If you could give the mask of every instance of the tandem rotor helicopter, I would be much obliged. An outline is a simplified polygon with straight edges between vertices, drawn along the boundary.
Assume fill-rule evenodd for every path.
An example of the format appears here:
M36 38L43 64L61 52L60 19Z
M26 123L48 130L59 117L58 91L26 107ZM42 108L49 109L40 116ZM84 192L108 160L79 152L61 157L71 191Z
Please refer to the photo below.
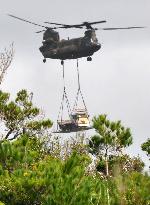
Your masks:
M95 31L98 30L110 30L127 29L131 29L146 28L144 27L135 26L131 27L101 28L96 28L92 26L96 24L106 23L106 21L105 20L93 22L84 22L80 24L76 24L72 25L58 23L50 22L43 22L51 25L55 25L55 27L50 27L43 25L38 24L16 16L9 14L8 13L9 16L17 19L34 25L45 29L42 30L35 33L45 32L43 34L43 40L42 44L43 44L39 49L43 56L44 57L43 62L45 63L47 58L56 59L60 59L63 66L63 64L65 59L76 59L84 57L87 57L87 61L91 61L92 60L91 56L101 48L101 44L98 41ZM59 33L54 30L61 29L70 29L68 28L86 29L86 30L83 37L76 38L65 40L64 39L60 40Z

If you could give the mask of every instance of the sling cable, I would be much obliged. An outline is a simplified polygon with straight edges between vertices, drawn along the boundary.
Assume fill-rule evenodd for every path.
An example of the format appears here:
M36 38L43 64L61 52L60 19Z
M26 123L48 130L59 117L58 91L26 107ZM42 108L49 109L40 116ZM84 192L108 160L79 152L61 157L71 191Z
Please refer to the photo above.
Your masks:
M72 111L70 105L66 91L65 80L65 73L64 64L62 64L63 68L63 92L62 99L58 116L57 123L57 133L66 133L82 131L92 129L92 128L90 125L89 115L81 89L80 82L80 78L78 64L78 58L77 61L77 68L78 86L77 93L75 99ZM64 110L65 105L66 105L69 117L67 120L63 118ZM79 97L81 97L82 103L83 104L82 108L78 106Z

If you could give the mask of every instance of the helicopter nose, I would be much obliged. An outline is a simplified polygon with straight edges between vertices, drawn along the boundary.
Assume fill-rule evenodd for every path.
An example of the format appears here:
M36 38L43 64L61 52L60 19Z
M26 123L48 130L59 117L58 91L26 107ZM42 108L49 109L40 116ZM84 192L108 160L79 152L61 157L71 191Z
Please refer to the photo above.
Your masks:
M95 45L95 50L98 51L101 47L101 43L100 45L99 43Z
M97 43L93 43L92 47L93 47L94 52L98 51L101 47L101 44Z

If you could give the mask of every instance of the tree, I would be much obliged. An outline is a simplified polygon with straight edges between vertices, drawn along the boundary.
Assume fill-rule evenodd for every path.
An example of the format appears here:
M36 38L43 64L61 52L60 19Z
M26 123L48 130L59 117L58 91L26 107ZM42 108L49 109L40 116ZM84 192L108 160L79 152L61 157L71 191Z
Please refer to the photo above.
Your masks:
M134 172L139 172L141 173L143 171L144 165L143 161L141 160L139 156L137 157L130 157L129 155L125 154L124 154L120 156L109 156L108 162L109 166L109 173L112 177L113 176L120 174L129 173L136 171ZM101 157L98 162L96 166L97 171L102 172L100 173L105 173L105 160Z
M10 49L7 49L5 48L4 52L0 53L0 84L1 84L5 74L13 59L14 53L13 44L11 44L10 47Z
M148 139L147 140L147 141L141 145L142 150L146 152L147 156L150 156L150 138Z
M95 129L97 133L97 135L94 135L89 142L90 153L94 154L100 158L103 158L105 162L105 173L108 177L109 173L109 167L108 165L109 157L113 157L111 156L122 154L123 148L124 148L132 144L132 137L130 129L125 127L121 125L121 121L116 121L116 122L108 120L106 115L99 115L98 117L94 117L93 120L93 126Z
M11 140L15 139L19 136L26 133L30 136L42 136L47 135L48 130L52 127L52 122L48 119L45 120L41 113L40 109L34 106L33 107L32 99L33 95L32 93L28 94L26 90L22 90L17 93L17 98L13 101L9 101L10 95L7 93L3 93L5 92L0 91L0 123L2 128L3 126L3 133L1 130L1 140L7 140L7 139Z

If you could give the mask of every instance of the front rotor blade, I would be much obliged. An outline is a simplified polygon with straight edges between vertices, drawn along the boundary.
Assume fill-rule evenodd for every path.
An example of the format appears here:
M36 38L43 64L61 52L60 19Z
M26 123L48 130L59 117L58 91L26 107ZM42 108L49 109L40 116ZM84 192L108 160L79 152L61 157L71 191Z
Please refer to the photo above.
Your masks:
M69 26L71 25L57 23L51 22L44 22L44 23L56 25L65 26Z
M115 28L103 28L100 30L117 30L130 29L135 29L144 28L146 27L115 27L117 28L113 27Z
M20 18L10 14L7 15L11 17L12 17L25 22L38 26L46 28L48 28L44 26L30 21Z
M55 25L60 25L62 27L56 27L59 28L74 28L72 27L79 28L83 28L81 26L77 24L78 25L73 25L63 24L57 23L47 22L43 22L45 23Z
M34 33L40 33L46 30L41 30Z

